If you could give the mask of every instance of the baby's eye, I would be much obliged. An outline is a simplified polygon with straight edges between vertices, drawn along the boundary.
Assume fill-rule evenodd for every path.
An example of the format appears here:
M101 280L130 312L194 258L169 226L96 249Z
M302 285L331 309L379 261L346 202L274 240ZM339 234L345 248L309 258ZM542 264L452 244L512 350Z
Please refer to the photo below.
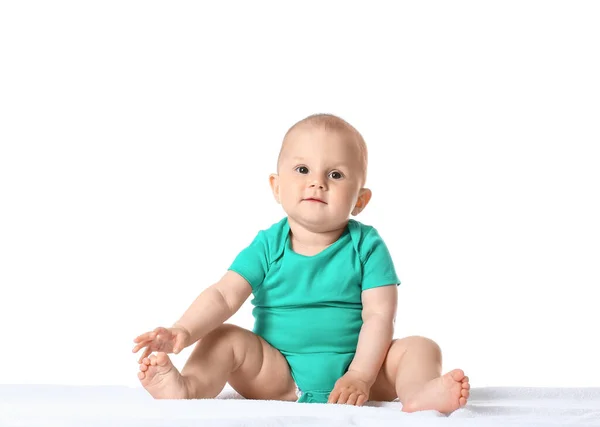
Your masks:
M337 180L338 180L343 178L343 174L341 172L337 171L332 171L329 175L332 179Z
M308 174L309 171L307 167L303 166L300 166L295 169L295 170L300 173L303 174Z

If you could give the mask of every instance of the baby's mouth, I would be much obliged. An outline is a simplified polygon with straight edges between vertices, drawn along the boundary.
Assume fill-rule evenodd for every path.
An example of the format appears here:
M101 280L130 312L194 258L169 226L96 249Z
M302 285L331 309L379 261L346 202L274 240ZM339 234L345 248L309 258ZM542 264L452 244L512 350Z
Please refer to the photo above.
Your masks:
M308 199L303 199L303 201L315 202L320 203L327 204L326 202L320 199L316 198L306 198Z

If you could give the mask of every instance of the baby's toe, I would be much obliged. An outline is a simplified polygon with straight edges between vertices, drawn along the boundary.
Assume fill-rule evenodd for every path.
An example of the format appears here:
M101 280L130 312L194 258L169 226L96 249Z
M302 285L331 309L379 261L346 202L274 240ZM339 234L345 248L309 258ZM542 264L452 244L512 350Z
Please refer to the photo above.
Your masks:
M451 377L452 377L454 381L459 382L463 381L465 377L464 373L465 372L460 369L456 369L450 372L449 373Z
M140 371L137 375L139 380L143 380L145 377L146 376L145 373Z
M158 352L156 356L156 361L157 365L161 366L165 366L168 363L169 359L166 353L164 352Z
M141 372L146 372L144 371L148 370L148 365L147 365L143 363L139 365L139 368Z
M468 398L470 394L469 390L463 389L462 388L461 395L462 397L467 398Z

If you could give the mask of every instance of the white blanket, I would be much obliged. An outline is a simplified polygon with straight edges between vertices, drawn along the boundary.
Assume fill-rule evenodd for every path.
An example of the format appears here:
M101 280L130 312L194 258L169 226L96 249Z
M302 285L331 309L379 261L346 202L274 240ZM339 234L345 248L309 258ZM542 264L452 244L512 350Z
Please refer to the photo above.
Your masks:
M0 426L79 426L93 427L104 426L178 426L363 426L381 427L416 426L508 426L512 425L535 426L600 426L600 388L555 389L551 388L474 388L468 405L447 417L435 411L425 411L411 414L401 413L401 404L397 402L369 402L365 407L354 407L342 405L304 404L286 402L245 400L230 389L226 389L217 399L177 401L154 400L143 389L118 386L100 386L0 385Z

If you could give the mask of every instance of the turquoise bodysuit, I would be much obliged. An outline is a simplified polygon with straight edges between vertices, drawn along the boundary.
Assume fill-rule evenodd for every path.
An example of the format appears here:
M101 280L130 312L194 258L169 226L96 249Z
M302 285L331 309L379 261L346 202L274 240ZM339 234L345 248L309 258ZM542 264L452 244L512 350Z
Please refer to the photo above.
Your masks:
M311 256L299 255L292 250L287 217L265 230L261 230L250 245L239 253L229 269L243 276L252 287L255 324L253 331L282 353L287 360L293 377L301 393L300 402L326 403L335 383L347 370L354 356L362 323L361 291L382 286L400 284L389 251L375 228L350 219L345 231L338 240L318 254Z

